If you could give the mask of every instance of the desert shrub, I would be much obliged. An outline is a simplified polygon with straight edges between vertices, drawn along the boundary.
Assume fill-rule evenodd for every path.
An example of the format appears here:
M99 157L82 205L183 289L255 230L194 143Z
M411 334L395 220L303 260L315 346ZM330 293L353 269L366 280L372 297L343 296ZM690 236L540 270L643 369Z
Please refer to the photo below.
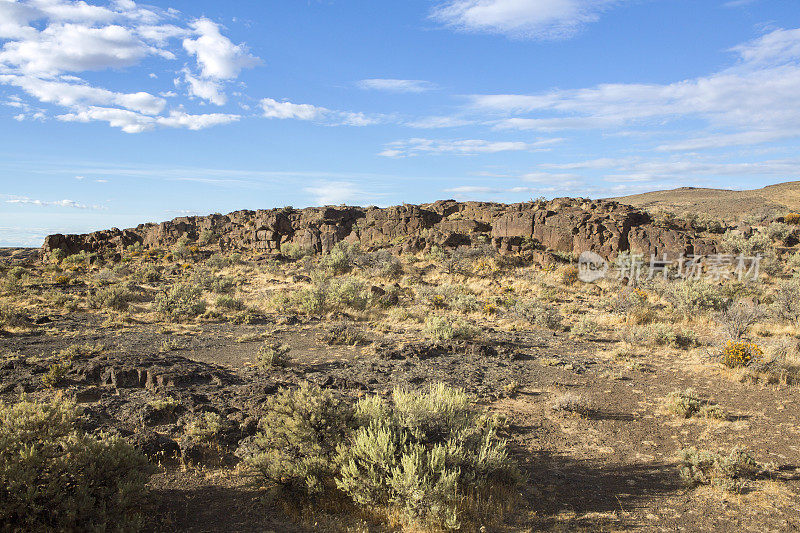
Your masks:
M216 237L215 233L207 228L200 231L197 241L197 244L201 246L206 246L212 243Z
M615 313L623 315L628 315L634 312L648 308L648 299L647 294L644 290L637 288L625 287L616 294L611 300L609 304L610 310Z
M292 293L288 300L287 305L296 307L302 312L308 315L319 315L325 313L329 306L329 281L318 281L311 286Z
M722 364L730 368L747 367L757 359L763 355L762 349L757 345L752 343L742 342L728 341L720 354L720 360Z
M277 367L285 367L290 363L290 359L288 355L291 349L288 345L284 345L277 343L266 343L259 347L256 356L256 365L263 369L267 369Z
M387 250L378 250L378 251L362 254L355 259L356 265L369 275L394 279L402 275L403 271L402 264L399 259Z
M571 334L581 337L591 337L597 334L599 327L595 321L588 317L584 316L577 323L573 325L570 331Z
M453 307L462 311L473 311L479 309L479 304L477 299L474 294L465 287L460 285L442 284L437 285L420 285L415 288L415 292L416 300L435 309L440 309L449 307Z
M562 330L562 317L556 308L552 306L544 304L536 300L530 299L517 302L514 308L516 314L531 323L537 326L557 331Z
M336 306L358 310L363 310L368 306L370 296L366 286L363 282L354 277L347 277L331 280L328 285L328 295L330 303Z
M165 339L160 343L158 352L162 353L166 353L178 350L185 348L178 340L174 339Z
M66 257L66 253L64 249L58 248L51 251L50 255L50 259L56 263L60 263Z
M349 271L354 265L361 253L358 243L350 244L343 242L338 242L330 252L322 256L319 262L319 267L335 275L341 274Z
M395 389L390 403L376 397L365 398L356 405L356 428L338 448L339 475L336 479L337 486L360 505L386 505L399 509L410 522L434 522L448 529L459 529L464 503L479 496L514 486L519 478L517 470L508 453L506 441L499 438L494 423L480 411L463 391L438 384L421 393Z
M334 487L333 478L337 469L335 460L338 446L345 437L352 414L352 409L329 392L303 382L299 388L293 390L285 389L267 399L264 406L266 414L259 423L260 430L253 441L253 453L245 459L245 464L262 480L291 491L310 495L319 494Z
M30 325L30 321L23 311L8 304L0 304L0 326L13 327L25 327Z
M677 391L670 393L664 401L662 405L665 411L680 417L685 418L698 417L720 419L726 419L725 413L717 404L701 398L691 389L687 389L684 391Z
M773 222L768 225L765 230L768 237L773 241L782 241L788 236L792 229L788 224L777 222Z
M70 366L66 363L54 363L49 365L48 371L41 376L41 381L44 386L49 388L53 388L61 384L69 370Z
M796 213L790 213L784 216L784 222L787 224L797 225L800 224L800 214Z
M424 325L424 333L429 337L438 341L444 341L456 339L470 339L477 335L477 329L461 318L453 318L446 316L434 315L427 318Z
M138 510L144 502L147 482L154 469L142 455L118 437L105 435L92 437L79 430L76 422L78 413L74 405L60 400L44 403L23 400L13 405L0 405L0 522L10 531L130 531L138 529L141 519Z
M21 266L13 266L7 273L7 277L12 278L18 280L22 279L28 272L28 270Z
M221 417L218 413L207 411L194 416L187 422L184 428L184 433L200 440L212 440L220 434L223 428L223 421Z
M321 336L322 341L330 345L345 345L352 346L365 344L367 340L363 333L356 327L346 322L341 322L327 327Z
M82 357L89 357L97 355L103 352L106 348L104 344L100 343L95 344L86 343L82 344L73 344L66 348L53 353L63 360L73 360Z
M115 286L104 289L99 289L94 292L89 294L87 298L87 303L91 308L100 309L112 309L118 311L124 311L128 310L130 303L136 299L136 295L124 287L120 286Z
M137 278L142 282L150 283L157 282L161 280L161 274L157 268L152 266L137 272Z
M170 287L165 293L159 294L155 301L156 310L160 313L170 318L188 318L195 317L203 313L206 308L206 302L202 298L202 292L200 288L184 284L178 283Z
M727 335L734 341L739 341L750 326L756 323L764 314L763 309L759 305L752 303L739 300L718 314L717 319L721 324Z
M182 407L182 404L180 400L171 396L160 396L149 401L148 404L154 411L167 415L172 415Z
M653 346L653 345L658 346L673 345L676 341L676 335L674 329L670 325L663 323L657 323L643 326L642 327L645 333L647 344Z
M290 243L286 243L281 245L280 250L281 254L293 260L297 260L301 259L305 257L314 255L314 249L306 247L302 247L296 244Z
M794 279L793 280L781 281L776 288L773 298L772 310L778 318L792 322L798 322L800 319L800 280Z
M241 300L227 295L219 295L215 300L215 307L222 309L231 310L244 310L246 307L245 303Z
M722 237L720 244L723 252L750 257L761 255L760 270L769 274L774 274L780 269L772 239L768 233L768 231L760 230L747 237L741 234L730 232L726 232Z
M574 267L570 266L565 268L561 270L560 275L561 282L565 285L570 286L575 284L578 280L578 269Z
M681 450L680 456L681 464L680 473L685 482L691 487L702 485L710 485L730 492L740 492L748 480L755 478L761 469L758 463L746 452L740 448L734 448L727 456L714 452L692 448Z
M555 411L560 411L578 414L581 416L588 416L593 410L591 405L588 400L581 396L571 392L567 392L556 397L551 404L551 408Z
M721 311L727 308L731 303L730 299L721 287L710 284L702 280L686 280L681 282L668 283L660 286L661 296L665 298L677 312L684 314L706 311Z

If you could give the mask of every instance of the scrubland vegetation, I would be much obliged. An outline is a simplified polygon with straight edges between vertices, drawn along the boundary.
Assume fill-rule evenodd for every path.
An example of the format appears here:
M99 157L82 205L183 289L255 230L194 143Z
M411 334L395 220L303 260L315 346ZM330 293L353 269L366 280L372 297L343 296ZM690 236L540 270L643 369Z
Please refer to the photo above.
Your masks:
M501 255L488 246L402 255L340 243L324 255L287 244L275 255L221 253L211 233L181 240L171 249L127 248L119 261L85 253L0 268L0 356L4 403L0 409L0 517L13 530L134 530L145 525L149 490L158 490L166 472L204 467L240 480L285 519L302 527L361 530L527 530L545 528L620 525L628 510L604 509L601 521L580 523L538 506L558 482L541 478L538 453L565 456L575 451L565 435L582 434L583 455L609 448L608 420L633 426L648 419L669 437L646 437L634 432L630 443L613 445L646 461L666 463L662 479L681 480L681 490L717 490L701 498L716 510L730 491L744 496L770 490L795 491L792 480L778 474L799 457L782 443L780 451L756 447L736 434L757 426L750 418L772 416L775 406L737 402L737 394L786 398L782 410L796 400L800 378L800 254L791 244L796 222L790 216L746 236L730 232L722 235L723 252L764 257L759 281L645 278L634 285L611 278L583 284L569 255L552 253L544 263L532 263L523 255ZM91 362L130 357L137 349L158 358L205 362L202 340L224 336L235 355L216 362L220 383L257 383L258 401L221 406L188 398L201 393L145 373L92 370ZM100 398L111 390L139 406L138 414L109 433L107 405L88 398L87 387ZM172 456L129 444L143 430L160 431L180 450ZM453 358L436 378L413 374L413 366L444 355ZM154 331L152 344L113 346L127 332L134 335ZM630 413L614 413L614 390L623 391ZM33 369L30 385L13 381L19 368ZM489 367L510 369L487 387ZM345 368L344 375L320 376L328 368ZM309 346L330 358L311 361ZM696 221L705 231L717 232L714 223ZM458 357L473 366L459 375ZM361 380L358 368L379 369ZM76 398L89 409L85 416L74 402ZM794 418L780 422L794 429Z

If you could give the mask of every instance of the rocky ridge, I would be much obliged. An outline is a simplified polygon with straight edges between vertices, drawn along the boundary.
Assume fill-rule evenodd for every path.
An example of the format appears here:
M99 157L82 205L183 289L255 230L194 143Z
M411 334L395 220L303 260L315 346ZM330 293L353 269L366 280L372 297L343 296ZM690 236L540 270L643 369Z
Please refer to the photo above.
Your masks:
M116 228L79 235L54 234L46 237L40 253L45 257L58 249L69 255L83 251L92 253L113 254L138 243L146 249L170 247L183 237L195 241L203 231L211 232L222 251L250 251L258 253L277 253L288 244L313 250L318 253L329 251L339 242L358 242L366 249L387 248L397 252L428 251L433 246L449 248L490 244L503 253L528 253L535 256L546 251L578 254L588 249L607 257L615 257L619 252L630 251L656 255L705 254L714 252L714 239L699 234L687 226L660 227L642 210L613 201L560 198L554 200L509 204L447 200L421 205L407 204L383 208L375 207L328 206L299 209L243 210L221 215L179 217L167 222L142 224L134 228L121 230Z

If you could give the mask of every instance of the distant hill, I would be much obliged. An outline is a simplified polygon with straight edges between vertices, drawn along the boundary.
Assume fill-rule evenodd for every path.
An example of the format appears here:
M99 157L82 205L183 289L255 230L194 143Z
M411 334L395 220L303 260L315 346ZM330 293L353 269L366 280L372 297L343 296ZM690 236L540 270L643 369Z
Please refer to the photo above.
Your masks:
M660 211L670 211L678 215L692 214L705 215L721 220L734 221L753 215L761 217L784 214L788 212L800 212L800 180L767 186L761 189L747 190L733 190L685 187L672 190L657 191L634 195L612 198L618 202L634 206L651 212Z

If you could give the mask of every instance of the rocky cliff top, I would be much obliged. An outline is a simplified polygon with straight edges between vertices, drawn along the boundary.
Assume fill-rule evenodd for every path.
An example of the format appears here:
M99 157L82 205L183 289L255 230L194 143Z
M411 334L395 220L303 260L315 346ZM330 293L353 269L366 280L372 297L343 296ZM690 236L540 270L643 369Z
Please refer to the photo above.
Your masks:
M49 235L42 246L43 257L58 249L69 255L82 251L94 253L114 254L129 246L139 244L147 249L170 247L184 237L192 241L208 235L224 251L278 252L287 244L309 249L319 253L328 251L338 242L358 242L366 249L388 248L400 253L428 250L433 246L452 247L490 244L503 253L549 251L578 254L588 249L610 258L623 250L649 254L677 256L682 253L707 253L713 250L713 242L688 228L655 226L649 216L639 209L613 201L575 198L558 198L553 200L510 204L446 200L422 205L406 204L383 208L376 207L332 206L295 209L290 207L267 210L243 210L221 215L179 217L159 224L149 223L122 230L116 228L85 234Z

